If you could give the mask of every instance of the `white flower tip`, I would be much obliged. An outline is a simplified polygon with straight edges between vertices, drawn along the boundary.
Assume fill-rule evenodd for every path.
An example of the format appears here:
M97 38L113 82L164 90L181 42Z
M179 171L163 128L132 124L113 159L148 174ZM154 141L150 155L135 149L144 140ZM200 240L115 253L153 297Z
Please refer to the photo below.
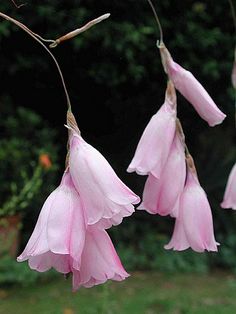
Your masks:
M227 116L226 115L222 113L221 118L219 120L212 122L208 122L209 126L212 127L213 127L222 123L223 121Z
M111 14L109 13L105 13L107 14L104 14L103 18L104 16L104 20L105 19L109 18Z

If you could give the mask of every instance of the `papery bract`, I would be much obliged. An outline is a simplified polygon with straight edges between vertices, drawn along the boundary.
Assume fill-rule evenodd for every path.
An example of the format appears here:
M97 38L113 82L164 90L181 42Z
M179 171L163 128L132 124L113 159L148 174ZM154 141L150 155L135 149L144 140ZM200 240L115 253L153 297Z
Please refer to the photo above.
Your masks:
M231 208L235 210L236 210L236 164L235 164L230 173L226 187L223 203L222 201L221 206L223 208Z
M102 228L109 228L112 224L116 225L120 223L123 217L129 216L134 212L134 208L133 204L139 203L140 199L121 181L105 158L93 147L84 141L82 137L72 130L70 137L70 149L69 164L71 176L74 184L81 197L81 201L88 221L88 225L92 225L96 224Z
M168 156L172 142L174 137L176 124L176 96L174 88L171 82L169 82L167 88L165 101L157 113L153 116L145 129L139 142L134 156L127 170L129 172L136 171L138 174L143 175L151 174L157 178L160 178L161 173Z
M159 214L163 216L171 214L179 200L181 194L183 190L186 177L186 166L185 159L184 146L179 137L177 133L172 144L168 158L166 163L163 169L161 174L160 179L155 178L152 174L149 174L148 178L145 185L143 195L143 203L137 208L146 210L152 214ZM174 215L177 215L178 209L177 207Z
M188 171L187 179L185 187L182 195L180 201L179 216L176 220L175 229L171 240L169 244L164 247L167 249L183 250L190 247L197 252L203 252L204 250L211 251L217 251L217 247L218 243L215 241L212 216L211 209L206 195L204 191L200 185L196 175L192 172Z
M186 70L178 64L174 62L169 52L164 45L159 47L161 52L162 60L165 70L170 78L173 82L177 90L193 105L195 109L202 118L207 121L210 126L214 126L221 123L226 116L223 112L221 112L205 89L193 75L191 72Z
M54 267L57 271L65 274L71 271L71 266L75 269L80 269L81 256L84 246L86 227L83 211L79 196L73 185L69 172L65 172L60 185L56 190L52 192L45 202L39 216L37 223L24 251L17 259L19 262L28 260L30 268L42 272Z
M80 270L73 270L73 290L76 290L83 286L88 288L105 282L109 279L117 281L123 280L130 275L125 271L117 254L110 238L106 231L100 230L93 226L89 226L87 230L85 244L81 260L81 266Z

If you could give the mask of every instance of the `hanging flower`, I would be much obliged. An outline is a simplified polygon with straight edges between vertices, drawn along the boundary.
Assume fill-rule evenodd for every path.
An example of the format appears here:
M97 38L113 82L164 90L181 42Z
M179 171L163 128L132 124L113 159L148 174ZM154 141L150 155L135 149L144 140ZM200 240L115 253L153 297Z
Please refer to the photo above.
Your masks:
M195 109L202 118L207 121L210 126L214 126L221 123L226 116L223 112L221 112L205 89L193 75L192 73L186 70L178 64L174 62L169 52L163 43L160 47L160 51L164 68L169 77L173 82L177 90L193 105Z
M235 164L230 173L226 187L223 203L222 201L221 206L223 208L231 208L235 210L236 210L236 164Z
M128 277L129 275L124 269L117 254L110 238L106 231L98 229L94 226L89 226L87 230L84 249L82 254L81 265L80 270L76 269L72 269L73 277L73 290L76 290L83 286L87 288L103 283L110 279L117 281L121 281Z
M161 175L162 170L166 162L173 140L175 132L176 120L176 96L174 87L172 83L168 82L166 91L165 102L159 110L151 119L143 133L141 138L138 144L135 154L127 170L129 172L136 171L138 174L143 175L151 174L159 179Z
M63 176L60 186L50 194L44 204L33 232L24 251L17 259L20 262L28 260L30 268L34 269L40 272L44 272L52 267L56 269L57 271L65 274L71 271L71 266L75 269L80 269L81 255L84 247L86 227L82 206L78 193L75 189L69 173L67 170Z
M70 173L75 187L81 197L81 201L87 218L88 225L98 224L96 225L103 228L110 228L111 226L120 224L123 218L129 216L134 212L134 205L140 202L139 197L132 192L118 177L108 162L95 148L88 144L74 128L71 128L70 133L70 142L69 165Z
M90 226L86 227L86 222L83 213L83 209L78 192L75 189L69 173L67 170L62 179L60 186L49 196L44 205L40 214L35 228L24 251L17 259L20 262L28 260L30 268L40 272L44 272L52 268L63 274L73 274L73 290L78 290L81 286L90 287L103 283L109 279L117 281L123 280L129 276L123 267L111 241L106 231L101 229L96 226Z
M170 215L177 215L179 199L184 187L186 175L186 169L184 147L176 131L176 133L170 151L167 161L165 165L161 174L160 179L155 178L152 174L149 174L148 178L145 185L143 195L143 201L137 209L143 209L147 210L150 214L159 214L163 216Z
M190 247L197 252L203 252L204 250L211 251L217 251L217 245L220 245L215 240L213 227L213 223L211 209L207 197L198 180L195 170L192 158L189 155L187 159L188 169L187 178L184 190L181 196L180 201L179 214L176 220L174 231L171 241L164 247L167 249L184 250Z

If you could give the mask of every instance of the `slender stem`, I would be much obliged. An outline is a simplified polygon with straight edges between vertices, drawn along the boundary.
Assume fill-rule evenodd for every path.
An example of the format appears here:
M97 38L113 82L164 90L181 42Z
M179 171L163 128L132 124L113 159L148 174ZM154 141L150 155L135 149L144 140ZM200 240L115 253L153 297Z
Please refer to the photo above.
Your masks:
M228 0L229 3L231 8L231 11L233 19L234 26L235 30L235 35L236 33L236 15L235 8L233 4L232 0Z
M150 5L154 15L159 29L160 35L160 44L163 43L163 32L159 17L158 16L154 6L151 0L147 0L149 4Z
M11 0L13 4L14 4L17 9L19 9L21 7L26 5L26 3L24 3L19 5L18 6L14 0Z
M68 110L71 111L71 104L69 96L65 83L63 75L59 65L55 57L54 56L46 46L40 41L39 36L34 33L27 27L23 24L16 20L1 12L0 11L0 16L5 19L13 23L19 27L27 33L41 45L49 54L53 60L56 66L60 76L64 90L67 102Z

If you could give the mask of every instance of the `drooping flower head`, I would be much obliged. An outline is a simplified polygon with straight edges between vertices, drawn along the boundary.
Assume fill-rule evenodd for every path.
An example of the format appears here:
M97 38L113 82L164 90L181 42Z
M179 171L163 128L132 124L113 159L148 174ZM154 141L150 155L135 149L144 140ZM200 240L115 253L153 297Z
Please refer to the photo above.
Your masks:
M44 204L39 216L37 223L24 251L17 259L19 262L28 260L30 268L43 272L53 267L59 272L66 274L70 272L72 267L75 269L80 269L81 256L84 245L86 229L86 223L81 202L78 194L71 179L70 173L66 171L63 176L60 186L50 194Z
M231 208L235 210L236 210L236 164L235 164L232 169L230 173L226 187L223 203L222 201L221 206L223 208Z
M182 194L180 200L179 214L176 220L174 231L171 241L164 247L167 249L184 250L190 247L197 252L203 252L204 250L211 251L217 251L217 245L220 245L215 240L213 226L213 222L211 210L206 194L200 185L197 176L192 157L189 155L187 158L187 163L188 167L186 183Z
M167 161L164 166L159 180L150 173L145 185L143 195L143 203L137 208L146 210L152 214L158 214L163 216L170 215L177 215L178 209L179 199L184 187L186 176L186 168L185 159L184 146L177 133L176 132L169 154Z
M106 231L99 229L94 226L89 226L87 230L86 235L85 244L81 260L81 266L80 270L74 269L72 270L73 278L73 290L76 290L83 286L87 288L103 283L110 279L117 281L121 281L128 277L129 275L123 267L117 254L110 238Z
M138 174L143 175L152 174L155 178L160 178L161 173L164 166L168 157L169 152L172 144L175 132L176 118L176 96L174 87L172 83L168 81L166 92L165 101L157 113L153 116L145 129L139 142L134 156L127 170L129 172L136 171Z
M210 126L214 126L221 123L226 116L223 112L221 112L205 89L193 75L192 73L186 70L178 64L174 62L169 52L163 43L159 47L164 68L169 77L173 82L177 90L193 105L195 109L202 118L207 121Z
M103 228L110 228L111 226L120 224L123 218L129 216L134 212L134 205L140 202L139 197L132 192L118 177L108 162L95 148L88 144L74 128L70 125L70 140L69 167L72 180L76 189L80 195L87 220L88 225L93 225L95 224Z
M80 197L73 184L68 169L64 174L60 186L50 194L43 207L40 214L35 228L24 251L17 259L20 262L27 260L31 269L44 272L52 268L65 275L72 274L73 278L73 291L77 290L81 287L91 287L95 285L101 284L108 280L122 281L129 276L123 267L110 238L106 231L96 226L87 226Z

